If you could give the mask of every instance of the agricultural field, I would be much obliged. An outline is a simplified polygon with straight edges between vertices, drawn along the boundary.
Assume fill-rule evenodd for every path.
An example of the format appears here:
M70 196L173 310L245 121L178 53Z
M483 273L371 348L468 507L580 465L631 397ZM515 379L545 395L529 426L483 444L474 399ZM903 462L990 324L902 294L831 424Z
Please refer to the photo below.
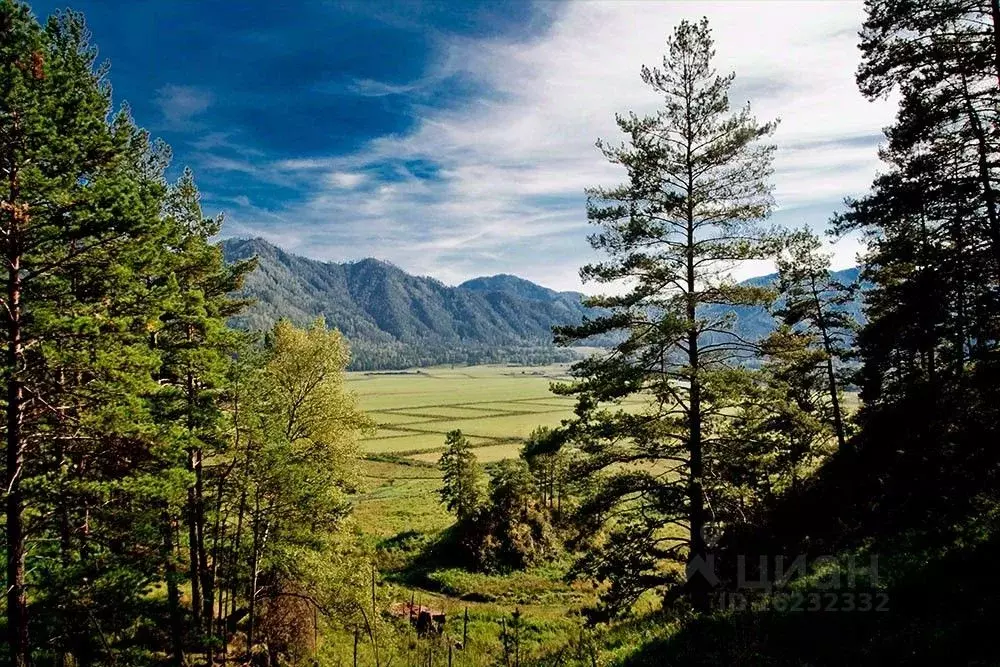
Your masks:
M557 426L572 413L573 399L552 395L549 384L567 379L567 365L541 367L481 366L453 368L433 368L395 373L348 373L348 388L358 396L361 406L378 424L378 430L361 443L363 452L369 455L395 455L433 463L444 449L445 434L459 428L481 452L479 458L484 463L517 456L522 442L538 426Z
M494 665L498 654L500 623L516 610L522 613L535 650L560 644L580 634L579 608L593 601L595 593L588 585L570 584L563 579L569 565L568 556L540 568L505 575L467 572L438 557L436 546L455 520L440 501L441 474L436 465L448 431L459 428L472 440L479 461L485 466L505 458L517 457L524 439L539 425L555 426L572 414L573 400L552 395L549 384L567 379L567 365L540 367L485 366L423 369L396 373L348 373L348 388L357 395L361 406L378 424L377 430L361 443L364 459L361 463L363 492L354 497L354 522L375 553L380 576L379 598L388 605L413 599L447 613L446 634L453 637L468 632L469 646L460 655L460 665ZM435 647L422 642L415 648L412 641L400 649L400 660L411 660L414 650L422 655ZM461 626L461 619L468 610L468 628Z

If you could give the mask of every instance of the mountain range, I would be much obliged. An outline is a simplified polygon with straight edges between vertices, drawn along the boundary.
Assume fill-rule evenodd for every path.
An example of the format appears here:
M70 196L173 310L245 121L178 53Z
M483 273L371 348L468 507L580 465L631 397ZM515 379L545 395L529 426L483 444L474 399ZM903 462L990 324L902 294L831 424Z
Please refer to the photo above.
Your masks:
M589 310L581 304L582 293L558 292L510 274L473 278L457 286L449 286L433 278L412 275L389 263L371 258L345 263L323 262L295 255L261 239L226 239L221 245L225 259L230 262L257 256L258 266L247 278L240 295L253 299L254 303L230 323L242 329L268 329L282 316L302 325L320 316L343 332L351 344L354 369L402 368L443 363L480 363L493 362L541 363L574 358L574 352L552 346L552 326L579 323ZM773 328L773 318L761 308L736 309L737 328L742 335L758 339ZM852 281L858 276L855 268L837 274L839 280ZM775 275L751 279L757 283L773 282Z

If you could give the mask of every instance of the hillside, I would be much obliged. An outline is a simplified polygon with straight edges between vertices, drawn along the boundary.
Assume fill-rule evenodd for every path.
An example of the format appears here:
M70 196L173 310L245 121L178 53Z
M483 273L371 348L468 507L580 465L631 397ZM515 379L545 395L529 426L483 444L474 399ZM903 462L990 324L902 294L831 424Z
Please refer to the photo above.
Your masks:
M356 369L399 368L445 363L542 363L571 359L572 353L552 346L551 327L579 323L589 310L581 304L582 293L559 292L509 274L471 279L457 286L449 286L433 278L410 275L394 265L371 258L345 263L322 262L291 254L261 239L226 239L221 245L227 262L256 256L260 265L247 279L242 293L256 302L231 323L245 329L267 329L282 316L302 325L321 315L351 340ZM770 331L774 321L766 310L759 308L734 309L736 331L748 339L759 339ZM853 268L835 274L840 281L853 282L859 271ZM774 274L748 280L759 285L775 281ZM860 316L860 300L851 309Z
M338 327L351 342L358 368L394 368L442 363L499 362L513 361L531 363L571 359L572 353L551 346L551 327L579 322L586 312L577 293L559 293L509 275L475 279L455 288L432 278L413 276L388 263L371 258L349 263L320 262L291 254L263 240L228 239L221 244L227 262L257 256L260 266L247 278L243 294L256 300L253 306L232 321L235 326L251 329L269 328L281 316L301 324L322 315L330 325Z

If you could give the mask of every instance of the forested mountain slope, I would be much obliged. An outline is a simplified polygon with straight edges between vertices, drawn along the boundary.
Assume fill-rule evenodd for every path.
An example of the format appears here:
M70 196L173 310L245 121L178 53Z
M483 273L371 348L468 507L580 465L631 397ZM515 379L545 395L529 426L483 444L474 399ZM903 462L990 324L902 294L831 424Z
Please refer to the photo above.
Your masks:
M300 324L322 314L329 325L338 327L352 343L358 368L386 368L443 363L506 361L530 362L569 358L569 352L551 347L551 327L579 322L586 312L577 293L558 293L510 276L477 279L459 287L448 286L433 278L413 276L388 263L370 258L348 263L323 262L296 256L260 239L228 239L222 245L227 262L256 256L260 265L248 278L242 293L256 302L232 321L236 327L265 329L284 316Z
M570 358L566 351L551 347L551 327L579 323L589 311L581 303L582 293L559 292L509 274L475 278L453 287L429 277L410 275L392 264L371 258L345 263L322 262L291 254L262 239L227 239L221 244L228 263L257 256L258 268L248 276L242 292L255 303L231 322L242 329L267 329L283 316L300 325L322 315L330 326L338 327L352 343L356 369L395 368L441 363L498 362L542 362ZM773 317L762 308L736 308L734 312L740 334L753 340L765 335L773 328ZM858 271L856 267L834 274L842 282L854 282ZM749 280L759 285L773 282L777 276L769 275ZM854 309L860 314L860 299Z

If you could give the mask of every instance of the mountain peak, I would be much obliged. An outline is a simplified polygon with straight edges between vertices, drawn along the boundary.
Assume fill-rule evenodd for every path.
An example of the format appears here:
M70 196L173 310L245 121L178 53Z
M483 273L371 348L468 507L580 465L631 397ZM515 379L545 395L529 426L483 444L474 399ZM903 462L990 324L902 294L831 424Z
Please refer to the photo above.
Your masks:
M458 288L483 293L498 292L517 295L523 298L535 300L551 300L558 297L560 293L517 276L509 274L499 274L495 275L474 278L460 284Z
M506 358L530 358L521 353L511 356L511 349L547 349L536 359L571 358L572 353L552 349L552 327L580 323L586 311L579 301L512 275L475 280L470 287L450 287L433 278L411 275L390 263L372 257L344 263L320 262L288 253L262 239L226 239L221 245L227 262L258 256L258 267L246 279L242 295L256 300L250 308L232 319L235 326L252 329L267 329L281 316L303 324L322 314L328 324L341 330L350 341L357 360L360 355L371 360L365 367L392 367L461 361L468 350L476 350L472 358L482 361L502 361Z

